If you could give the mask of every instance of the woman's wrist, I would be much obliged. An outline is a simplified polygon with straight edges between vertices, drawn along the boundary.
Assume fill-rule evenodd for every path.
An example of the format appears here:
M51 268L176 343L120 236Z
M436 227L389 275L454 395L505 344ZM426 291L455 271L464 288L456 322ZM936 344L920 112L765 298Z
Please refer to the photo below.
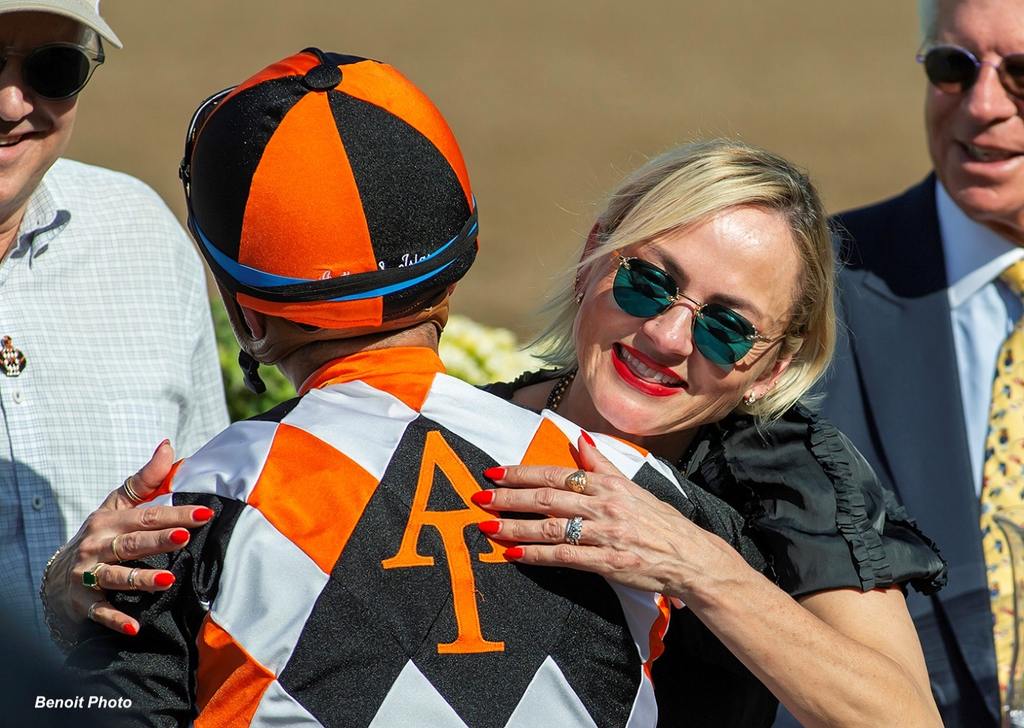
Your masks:
M40 585L39 596L43 609L44 622L50 633L51 638L61 651L67 654L77 643L77 635L78 629L63 619L55 612L47 598L48 587L53 586L50 582L51 567L64 551L66 544L59 547L50 558L44 568L43 576Z
M705 555L695 563L696 568L687 570L686 574L677 582L679 593L668 594L680 599L689 606L701 612L705 612L730 607L739 599L744 599L743 593L758 582L765 581L764 577L747 563L725 540L712 533L701 530L707 539L704 545Z

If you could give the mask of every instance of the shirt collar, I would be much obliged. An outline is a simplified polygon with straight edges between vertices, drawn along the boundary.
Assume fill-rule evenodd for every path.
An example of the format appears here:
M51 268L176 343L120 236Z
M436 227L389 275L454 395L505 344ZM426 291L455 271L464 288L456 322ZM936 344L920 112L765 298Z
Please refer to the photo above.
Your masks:
M30 261L47 249L49 240L70 221L70 212L66 209L61 208L45 176L30 196L14 248L11 252L11 257L21 257L31 252Z
M992 282L1011 264L1024 257L1024 248L1016 245L985 226L969 218L952 199L941 183L936 182L936 203L946 268L951 308L956 308L985 286Z
M311 374L297 390L301 396L312 390L359 380L373 387L390 393L414 410L420 411L436 375L445 372L445 368L435 349L423 347L391 347L358 352L327 363Z

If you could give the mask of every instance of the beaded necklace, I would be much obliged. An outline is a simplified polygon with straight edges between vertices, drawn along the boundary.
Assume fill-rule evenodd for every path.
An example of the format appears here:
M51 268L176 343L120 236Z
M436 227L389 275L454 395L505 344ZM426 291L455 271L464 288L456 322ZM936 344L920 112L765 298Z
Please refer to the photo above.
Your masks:
M573 381L577 373L577 369L573 368L560 377L551 391L547 399L545 407L550 410L557 411L565 393Z

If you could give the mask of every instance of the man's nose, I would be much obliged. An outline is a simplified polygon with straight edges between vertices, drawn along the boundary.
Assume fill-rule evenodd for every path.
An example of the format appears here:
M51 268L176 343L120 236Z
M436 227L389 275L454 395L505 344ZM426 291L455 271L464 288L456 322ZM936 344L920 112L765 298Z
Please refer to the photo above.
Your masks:
M965 92L964 107L973 119L982 124L986 125L1013 117L1019 113L1021 101L1009 94L1000 81L997 69L992 63L986 63L981 66L976 82Z
M21 71L21 59L14 56L4 58L0 58L0 120L11 122L19 121L32 111L33 105L31 94L29 90L24 84Z

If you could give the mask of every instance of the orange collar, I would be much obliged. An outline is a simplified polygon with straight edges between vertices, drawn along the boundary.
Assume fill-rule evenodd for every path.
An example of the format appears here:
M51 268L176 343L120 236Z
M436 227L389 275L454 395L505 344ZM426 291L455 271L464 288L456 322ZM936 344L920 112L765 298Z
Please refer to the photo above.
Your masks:
M299 387L298 394L304 395L311 390L357 380L393 395L418 412L437 373L445 373L445 368L436 351L427 347L393 347L359 352L343 358L332 360L316 370Z

